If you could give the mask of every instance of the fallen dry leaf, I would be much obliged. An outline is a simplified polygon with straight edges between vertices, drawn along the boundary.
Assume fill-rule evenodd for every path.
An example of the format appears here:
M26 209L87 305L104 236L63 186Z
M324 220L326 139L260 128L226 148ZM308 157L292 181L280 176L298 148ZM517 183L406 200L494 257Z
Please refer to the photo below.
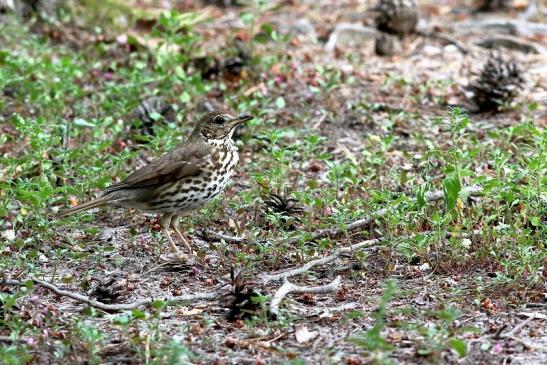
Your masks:
M70 206L73 207L78 205L78 201L76 197L72 196L70 198Z
M9 241L13 241L16 237L16 235L14 230L9 229L2 232L1 237L4 238Z
M490 299L486 298L481 302L482 309L483 308L490 311L497 309L495 305Z
M194 308L190 309L186 308L188 307L183 307L176 311L176 314L180 316L189 316L201 314L203 311L203 309Z
M305 343L309 341L314 339L318 335L318 331L312 331L310 332L307 327L308 326L302 325L297 325L295 328L295 333L296 341L299 343Z

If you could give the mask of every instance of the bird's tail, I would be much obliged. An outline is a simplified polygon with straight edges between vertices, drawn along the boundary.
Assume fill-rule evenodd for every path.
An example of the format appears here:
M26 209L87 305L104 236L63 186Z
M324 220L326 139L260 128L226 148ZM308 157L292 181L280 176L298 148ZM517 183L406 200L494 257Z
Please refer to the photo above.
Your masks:
M58 213L55 218L62 218L76 213L81 211L90 209L103 206L107 204L112 201L112 197L106 196L101 197L82 204L73 207Z

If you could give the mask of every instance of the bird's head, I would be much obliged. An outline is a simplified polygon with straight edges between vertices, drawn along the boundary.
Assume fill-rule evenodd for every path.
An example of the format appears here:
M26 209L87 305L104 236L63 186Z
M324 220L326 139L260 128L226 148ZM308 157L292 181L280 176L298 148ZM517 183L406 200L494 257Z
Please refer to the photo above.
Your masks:
M200 120L196 129L199 134L207 140L222 140L231 138L234 130L239 125L254 118L254 116L247 114L241 114L236 116L224 111L214 111L204 115Z

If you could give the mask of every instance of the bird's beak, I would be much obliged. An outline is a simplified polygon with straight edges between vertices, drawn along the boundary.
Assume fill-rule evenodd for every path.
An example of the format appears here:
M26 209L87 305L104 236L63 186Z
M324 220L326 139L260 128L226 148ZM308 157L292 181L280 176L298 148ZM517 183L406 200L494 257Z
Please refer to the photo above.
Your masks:
M231 121L231 124L234 126L244 123L250 120L254 119L254 116L250 114L241 114L235 118Z

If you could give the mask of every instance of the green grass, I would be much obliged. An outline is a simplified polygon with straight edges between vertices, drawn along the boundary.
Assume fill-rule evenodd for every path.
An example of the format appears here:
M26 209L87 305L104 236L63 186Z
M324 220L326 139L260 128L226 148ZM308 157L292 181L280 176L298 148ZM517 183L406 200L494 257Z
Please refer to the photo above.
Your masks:
M243 189L230 188L230 199L219 199L182 222L189 234L204 226L226 231L228 216L235 222L230 231L248 236L251 244L235 249L220 245L224 262L218 276L224 275L230 263L256 274L295 265L358 239L381 235L389 238L384 245L389 262L398 260L406 265L428 263L443 276L474 272L475 301L493 288L530 291L545 283L545 219L547 215L545 131L534 123L536 105L521 105L521 117L510 126L483 127L459 109L448 110L439 117L406 112L380 112L364 99L347 100L340 110L329 106L328 100L341 84L354 85L335 68L316 65L315 76L318 86L309 86L311 101L305 102L301 94L290 98L285 91L295 87L288 82L278 82L271 65L283 64L282 73L305 73L289 68L289 61L281 46L286 42L266 23L259 26L257 11L240 15L249 27L256 26L250 76L232 84L220 79L204 80L188 61L205 51L201 36L193 30L208 21L195 14L164 13L150 35L161 40L159 47L130 52L116 42L86 43L76 50L54 42L15 21L4 24L0 34L0 110L0 123L7 128L0 138L3 151L0 164L0 273L9 277L45 274L78 289L88 286L86 278L96 274L106 255L117 248L90 240L104 226L132 222L128 239L136 241L139 234L161 241L138 217L116 211L114 223L106 218L110 213L86 213L59 221L53 218L55 212L67 206L71 198L84 201L133 170L141 158L158 156L174 147L191 129L200 112L195 106L213 93L222 94L221 100L234 110L252 112L259 117L246 128L238 144L247 161L241 166ZM159 308L109 316L91 311L63 321L54 306L34 300L32 287L11 288L0 294L0 334L14 339L0 346L0 363L23 364L38 362L40 350L48 351L55 360L101 364L105 358L105 347L116 335L123 352L149 364L175 363L174 358L199 359L194 347L171 340L161 323ZM423 322L430 314L420 313L406 329L422 337L415 345L419 354L436 360L451 347L464 357L467 349L451 324L459 317L447 306L434 314L436 326L426 327ZM155 135L132 140L130 113L146 95L161 95L176 102L176 120L156 126ZM374 131L362 130L359 149L337 148L337 135L323 135L312 127L317 119L315 109L327 112L335 128L344 129L342 113L355 113L369 120L382 120ZM393 323L384 319L391 293L386 293L373 326L354 342L378 363L388 363L393 348L383 336L383 329ZM283 214L264 214L264 200L269 192L286 190L306 208L295 230L289 229ZM372 225L358 232L348 232L340 238L307 242L308 233L320 228L340 227L381 208L389 208L389 214L375 218ZM283 330L296 320L284 310L277 325L259 316L246 325L270 331ZM485 194L476 200L462 195L462 186L481 185ZM441 189L446 196L442 203L426 203L423 193ZM407 137L397 131L402 122L410 127ZM169 52L162 44L177 45L182 52ZM293 237L302 237L295 246L286 242ZM45 271L39 256L50 260ZM455 293L452 304L457 305L461 294ZM265 89L247 90L263 83ZM124 259L113 265L123 267ZM180 330L181 336L192 330Z

